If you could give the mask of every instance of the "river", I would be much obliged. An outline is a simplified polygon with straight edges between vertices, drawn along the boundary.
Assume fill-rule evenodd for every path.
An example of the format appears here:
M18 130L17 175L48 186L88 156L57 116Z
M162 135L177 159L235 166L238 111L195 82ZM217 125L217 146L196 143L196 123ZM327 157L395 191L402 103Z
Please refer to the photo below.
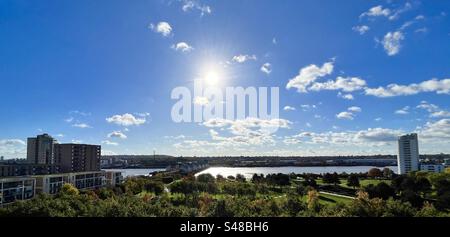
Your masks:
M209 173L215 176L219 174L225 177L232 175L235 176L240 173L250 179L255 173L265 175L275 173L282 173L286 174L295 173L301 174L302 173L312 173L316 174L331 173L335 172L338 173L363 173L368 171L372 168L377 168L382 169L385 167L362 166L332 166L310 167L294 167L288 166L290 167L211 167L203 171L196 174L197 175L207 173ZM153 172L158 171L164 171L164 169L107 169L114 171L121 171L123 176L126 177L144 175L148 175ZM397 166L389 166L385 168L388 168L397 173Z
M361 166L331 166L309 167L293 167L289 166L287 167L212 167L205 170L196 174L197 175L206 173L210 173L211 175L215 176L219 174L225 177L230 176L230 175L235 176L238 174L242 174L247 178L251 178L255 174L264 174L264 175L276 173L280 173L287 174L294 173L298 174L305 173L312 173L316 174L331 173L335 172L338 173L363 173L368 171L372 168L377 168L381 169L386 167ZM388 168L397 173L397 166L389 166L385 168Z
M166 169L104 169L102 170L109 171L118 171L122 172L122 175L125 179L125 177L140 176L147 176L151 173L157 171L163 171Z

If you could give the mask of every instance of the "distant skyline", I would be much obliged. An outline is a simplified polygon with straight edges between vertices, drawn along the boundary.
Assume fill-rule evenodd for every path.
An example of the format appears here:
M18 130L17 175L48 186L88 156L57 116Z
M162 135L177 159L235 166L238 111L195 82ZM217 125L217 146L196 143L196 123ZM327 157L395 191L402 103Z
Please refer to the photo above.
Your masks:
M418 133L420 154L450 153L450 2L437 0L381 1L289 0L282 1L268 0L173 0L51 1L0 0L0 76L2 92L0 103L0 156L7 158L26 158L26 138L47 132L61 143L101 144L103 155L120 154L159 154L193 156L222 155L264 155L299 156L397 154L397 136L408 133ZM254 87L280 87L280 128L273 135L262 131L271 121L257 118L225 121L212 120L199 123L173 123L170 110L176 101L171 99L171 91L178 86L192 88L194 80L200 77L208 77L220 88L231 86ZM191 103L206 104L200 97Z

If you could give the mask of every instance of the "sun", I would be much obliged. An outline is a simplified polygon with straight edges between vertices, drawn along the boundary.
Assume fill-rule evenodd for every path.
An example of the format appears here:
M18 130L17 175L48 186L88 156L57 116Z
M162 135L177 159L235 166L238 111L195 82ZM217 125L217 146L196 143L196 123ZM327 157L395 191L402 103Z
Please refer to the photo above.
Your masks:
M225 76L223 71L221 67L218 66L213 64L209 64L202 67L202 70L201 77L204 83L209 86L218 86L225 80Z
M204 77L205 82L209 85L211 86L215 86L218 85L219 81L219 75L217 71L213 70L208 70L210 71L207 71Z

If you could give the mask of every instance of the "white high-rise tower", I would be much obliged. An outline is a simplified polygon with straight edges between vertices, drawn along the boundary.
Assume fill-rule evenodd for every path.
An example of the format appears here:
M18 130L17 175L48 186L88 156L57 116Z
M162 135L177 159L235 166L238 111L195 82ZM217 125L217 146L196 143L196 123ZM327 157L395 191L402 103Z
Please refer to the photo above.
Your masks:
M418 138L417 134L413 133L414 134L409 134L399 137L398 142L398 174L405 174L412 171L419 171L419 153Z

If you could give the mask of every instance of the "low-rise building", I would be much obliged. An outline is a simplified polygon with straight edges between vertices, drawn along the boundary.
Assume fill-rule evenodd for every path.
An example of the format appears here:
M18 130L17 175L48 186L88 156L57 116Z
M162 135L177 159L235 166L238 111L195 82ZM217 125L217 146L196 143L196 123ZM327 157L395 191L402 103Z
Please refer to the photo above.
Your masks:
M3 163L5 164L0 164L0 177L10 177L21 176L40 175L56 173L59 173L59 166L57 165L38 164L18 163Z
M423 171L438 173L444 172L445 168L445 166L441 164L429 164L424 163L420 164L420 170Z
M39 193L44 192L42 193L54 194L58 193L63 185L63 184L68 183L72 184L75 187L80 190L94 189L103 187L105 184L104 177L105 179L105 171L93 171L89 172L65 173L58 174L54 174L33 176L36 180L36 192Z
M121 172L115 171L106 171L104 180L106 185L108 186L112 186L113 187L122 183L123 181L123 177Z
M25 200L33 198L35 195L36 180L34 178L24 177L12 177L10 178L0 178L0 206L3 206L5 204L11 203L17 200Z

